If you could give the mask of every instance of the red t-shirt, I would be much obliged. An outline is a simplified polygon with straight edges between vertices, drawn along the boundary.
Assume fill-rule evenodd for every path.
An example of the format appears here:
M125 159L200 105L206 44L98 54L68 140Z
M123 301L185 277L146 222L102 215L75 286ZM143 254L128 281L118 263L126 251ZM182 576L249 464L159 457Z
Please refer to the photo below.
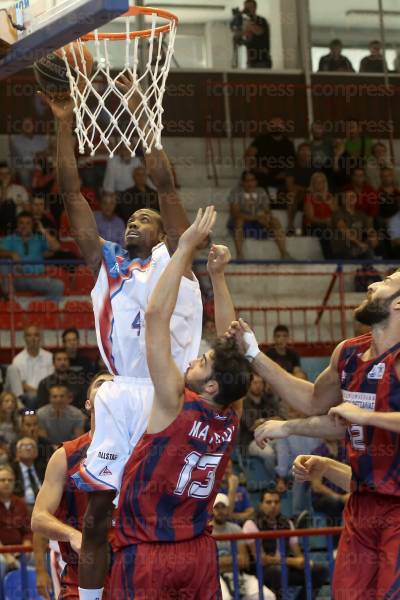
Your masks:
M30 527L30 519L25 501L21 498L13 495L10 500L10 506L7 508L3 501L0 501L0 542L4 545L18 545L23 543L24 539L31 537L32 535Z
M357 201L356 208L362 211L369 216L374 217L378 216L379 212L379 199L377 191L373 187L368 184L365 184L362 189L361 193L356 192L356 191L351 184L347 189L354 191L357 195L358 200Z
M328 219L332 216L332 197L329 193L324 201L318 196L314 194L307 194L305 199L304 206L311 205L313 209L314 218L321 221ZM305 216L304 220L304 224L307 225L311 224L309 220Z

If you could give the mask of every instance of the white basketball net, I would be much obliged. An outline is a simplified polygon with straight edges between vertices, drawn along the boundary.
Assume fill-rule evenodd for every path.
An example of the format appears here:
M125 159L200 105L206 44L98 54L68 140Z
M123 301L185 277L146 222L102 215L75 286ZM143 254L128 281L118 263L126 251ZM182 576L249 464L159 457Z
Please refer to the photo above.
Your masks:
M109 39L99 39L98 30L94 32L95 40L90 44L94 46L93 57L95 63L92 74L88 74L82 48L83 41L77 39L77 46L70 44L68 48L76 64L72 65L79 76L74 76L64 48L63 55L69 79L71 95L75 103L76 131L80 153L87 151L93 156L100 148L112 157L120 146L125 145L134 157L140 144L144 152L149 153L153 147L162 148L161 141L163 107L162 103L168 74L173 53L176 31L176 22L171 18L169 33L156 33L157 14L152 14L151 34L142 42L145 67L143 72L139 72L139 37L131 39L130 34L134 19L126 16L126 39L120 41ZM112 50L110 44L118 44L125 56L124 69L112 74ZM134 85L126 95L119 89L116 82L121 73L131 79ZM140 95L140 102L132 113L127 105L134 92Z

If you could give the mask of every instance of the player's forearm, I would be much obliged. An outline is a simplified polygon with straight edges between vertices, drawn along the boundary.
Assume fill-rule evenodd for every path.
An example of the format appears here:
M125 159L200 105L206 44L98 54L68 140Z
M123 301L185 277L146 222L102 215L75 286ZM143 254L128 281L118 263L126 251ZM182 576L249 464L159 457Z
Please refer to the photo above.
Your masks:
M365 413L360 420L359 424L367 426L372 426L387 430L396 433L400 433L400 413L394 412L380 412L362 411Z
M76 533L77 530L70 526L63 523L48 511L38 511L34 509L32 516L31 525L32 531L37 534L39 534L49 539L58 541L69 542L72 535Z
M32 543L35 562L35 566L37 570L42 572L47 570L46 559L46 554L48 542L48 539L44 537L38 533L33 533Z
M295 419L286 421L283 425L284 430L288 436L295 435L310 437L315 437L334 440L343 438L347 429L343 426L337 425L333 419L327 415L321 415L319 416L313 416L302 419Z
M324 477L348 493L350 491L350 487L352 472L351 467L338 461L326 457L327 464L328 466L324 474Z
M76 195L80 194L80 180L75 153L75 139L72 132L73 125L72 121L57 121L57 178L61 193L66 195L66 200L68 203L69 195Z
M217 335L222 336L229 328L232 322L236 319L235 311L231 295L227 285L226 279L224 273L210 275L213 289L215 316L215 320Z

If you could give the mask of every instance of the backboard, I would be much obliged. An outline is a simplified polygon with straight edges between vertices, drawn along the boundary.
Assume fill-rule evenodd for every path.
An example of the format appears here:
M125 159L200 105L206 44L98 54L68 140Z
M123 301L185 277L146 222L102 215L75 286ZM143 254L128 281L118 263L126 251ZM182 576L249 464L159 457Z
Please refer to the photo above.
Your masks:
M9 51L0 60L0 80L5 78L33 64L33 62L55 49L59 48L85 34L92 31L126 12L129 7L129 0L20 0L6 12L1 10L0 33L0 39L6 40L4 45Z

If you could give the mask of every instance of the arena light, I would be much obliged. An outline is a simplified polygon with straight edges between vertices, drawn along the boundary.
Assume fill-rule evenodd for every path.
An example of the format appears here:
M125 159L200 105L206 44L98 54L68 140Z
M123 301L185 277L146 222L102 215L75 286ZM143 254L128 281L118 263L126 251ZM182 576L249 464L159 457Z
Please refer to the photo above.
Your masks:
M371 10L355 9L351 9L347 11L346 12L346 16L369 16L378 17L381 13L377 10ZM392 10L384 10L383 13L384 16L393 17L400 17L400 11Z

